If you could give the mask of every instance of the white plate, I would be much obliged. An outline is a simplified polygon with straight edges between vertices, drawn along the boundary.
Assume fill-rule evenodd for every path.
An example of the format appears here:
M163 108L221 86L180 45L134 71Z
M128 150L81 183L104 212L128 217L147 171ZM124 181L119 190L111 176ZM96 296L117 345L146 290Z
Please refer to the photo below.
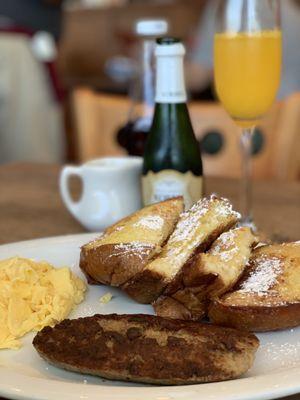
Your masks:
M300 328L281 332L262 334L258 335L261 342L253 368L243 377L239 379L225 382L173 387L167 386L162 387L109 381L94 377L69 372L50 366L38 356L31 344L34 334L29 334L23 340L24 345L20 351L10 350L0 350L0 395L15 399L46 400L92 400L97 399L112 400L221 400L272 399L300 392ZM68 265L77 273L81 275L78 265L79 253L79 247L95 235L86 234L44 239L10 244L0 246L0 259L17 255L48 261L56 266ZM70 317L88 316L97 313L152 313L151 307L137 304L129 299L118 290L101 286L89 287L86 299ZM114 295L111 302L104 305L99 302L99 297L109 291Z

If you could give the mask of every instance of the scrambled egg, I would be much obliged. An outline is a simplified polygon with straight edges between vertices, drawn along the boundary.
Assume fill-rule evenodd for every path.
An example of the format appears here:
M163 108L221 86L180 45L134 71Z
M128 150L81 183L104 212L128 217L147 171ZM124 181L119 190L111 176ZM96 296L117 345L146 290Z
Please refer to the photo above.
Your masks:
M112 295L110 292L108 292L105 294L99 299L100 303L105 304L109 303L112 299L113 296Z
M77 277L67 268L63 268L57 269L46 262L36 262L32 260L18 257L12 258L0 261L0 349L8 348L13 349L18 349L21 345L19 338L31 330L37 331L48 325L52 326L66 318L73 308L83 300L86 287L85 283Z

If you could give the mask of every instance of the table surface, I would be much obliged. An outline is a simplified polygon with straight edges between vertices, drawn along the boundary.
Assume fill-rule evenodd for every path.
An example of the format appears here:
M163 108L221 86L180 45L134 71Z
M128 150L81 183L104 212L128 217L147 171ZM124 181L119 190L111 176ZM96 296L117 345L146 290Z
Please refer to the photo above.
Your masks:
M70 215L60 199L58 187L59 166L55 165L23 163L25 164L9 164L0 167L0 244L36 238L60 235L81 233L85 231ZM268 237L280 241L300 239L300 183L278 182L255 182L253 190L254 206L254 217L258 227ZM218 194L227 197L236 205L239 193L238 182L234 180L215 178L208 178L206 182L206 192ZM300 400L300 396L296 395L285 399L294 400Z

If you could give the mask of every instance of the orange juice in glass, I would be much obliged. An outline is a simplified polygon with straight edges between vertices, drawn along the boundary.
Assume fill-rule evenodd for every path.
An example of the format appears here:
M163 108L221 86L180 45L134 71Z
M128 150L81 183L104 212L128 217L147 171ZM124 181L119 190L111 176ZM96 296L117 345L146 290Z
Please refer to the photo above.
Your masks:
M280 82L282 43L282 36L280 28L280 0L223 0L219 2L216 31L214 42L214 62L216 91L221 102L228 113L241 129L242 168L242 200L241 205L243 217L242 224L256 228L252 218L251 195L251 170L252 134L255 126L260 119L270 108L275 99Z
M269 110L276 96L280 81L281 61L281 31L277 30L269 31L265 31L250 33L220 33L215 35L215 53L214 57L215 63L215 78L217 94L227 112L237 123L243 126L252 125Z

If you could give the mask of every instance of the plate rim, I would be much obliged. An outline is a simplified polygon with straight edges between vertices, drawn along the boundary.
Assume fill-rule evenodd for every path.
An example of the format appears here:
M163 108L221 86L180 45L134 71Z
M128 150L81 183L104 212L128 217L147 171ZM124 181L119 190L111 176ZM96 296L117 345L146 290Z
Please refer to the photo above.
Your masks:
M0 382L0 396L6 397L18 400L57 400L57 395L63 396L64 400L94 400L95 396L104 395L106 400L140 400L142 394L148 400L148 395L150 400L191 400L198 399L201 395L212 400L268 400L300 393L300 383L299 379L300 367L293 367L263 375L213 383L176 386L131 386L127 387L113 386L103 386L95 384L86 384L64 381L59 381L42 377L32 377L16 372L7 371L0 365L1 378L5 383ZM2 249L12 249L16 246L39 247L48 242L55 243L63 241L69 243L90 240L102 232L95 232L45 237L9 243L0 244L0 258ZM29 388L34 386L34 394ZM223 394L213 394L217 391Z
M140 400L142 394L146 399L159 400L172 400L179 399L192 400L197 399L201 396L206 399L215 400L269 400L300 393L300 381L296 387L293 379L299 379L299 366L285 371L279 371L261 376L242 378L227 381L211 383L190 385L172 386L141 386L133 387L99 386L96 384L85 385L80 383L61 381L57 384L58 381L37 377L31 377L25 376L17 372L13 377L1 372L1 377L5 378L7 384L0 384L0 395L9 397L18 400L48 400L57 399L58 394L65 400L94 400L96 396L103 395L105 400ZM275 378L282 380L285 378L290 380L284 387L273 382L278 380ZM22 386L22 384L31 387L35 385L34 393L18 386ZM243 385L237 386L239 381L243 381ZM18 378L18 384L11 381ZM222 392L221 397L217 392ZM226 388L222 388L225 384Z
M19 241L15 241L7 243L1 243L0 246L0 251L5 247L13 247L17 245L32 245L41 243L44 241L55 241L66 240L73 241L77 240L81 238L84 239L86 236L87 240L91 240L87 238L93 238L93 236L97 237L97 236L101 235L102 231L98 231L100 232L87 232L72 234L63 235L59 235L44 237L40 237L38 238Z

